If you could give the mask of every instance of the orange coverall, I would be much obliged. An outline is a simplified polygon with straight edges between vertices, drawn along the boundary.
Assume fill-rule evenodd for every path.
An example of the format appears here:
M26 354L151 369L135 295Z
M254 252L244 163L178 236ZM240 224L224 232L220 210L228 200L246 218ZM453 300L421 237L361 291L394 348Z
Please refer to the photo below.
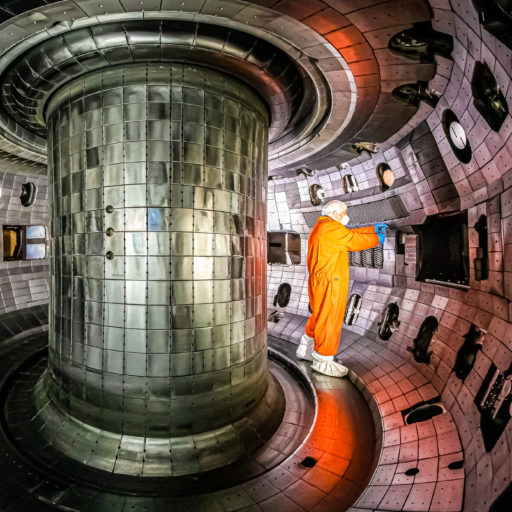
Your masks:
M378 245L379 239L373 226L349 229L340 223L326 216L320 216L312 230L308 239L307 267L309 272L308 291L312 313L307 322L305 329L306 334L315 339L314 348L317 353L326 356L336 355L345 314L349 284L348 251L358 251L368 249Z

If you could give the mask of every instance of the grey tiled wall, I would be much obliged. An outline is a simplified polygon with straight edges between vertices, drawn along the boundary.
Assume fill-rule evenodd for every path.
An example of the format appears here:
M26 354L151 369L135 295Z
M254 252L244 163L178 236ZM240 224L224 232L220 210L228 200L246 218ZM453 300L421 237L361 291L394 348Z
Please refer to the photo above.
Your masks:
M15 225L45 225L48 233L49 222L48 189L48 180L46 176L32 175L33 165L27 163L25 170L32 177L24 176L22 163L18 163L14 170L7 160L0 159L0 227L6 224ZM47 303L49 296L49 258L35 260L17 261L4 261L0 255L0 314L33 306ZM37 198L35 204L29 207L22 206L19 197L21 193L22 184L29 181L34 182L38 188ZM0 236L0 254L3 254L3 240ZM2 167L7 168L12 172L2 171Z

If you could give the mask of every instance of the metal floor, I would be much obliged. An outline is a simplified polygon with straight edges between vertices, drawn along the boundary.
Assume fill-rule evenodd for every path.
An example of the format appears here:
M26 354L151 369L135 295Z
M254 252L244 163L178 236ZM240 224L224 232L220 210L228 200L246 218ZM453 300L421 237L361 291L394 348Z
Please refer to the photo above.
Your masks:
M45 335L36 335L0 348L0 370L4 376L1 391L2 409L2 434L0 438L0 475L4 484L0 490L0 511L29 511L55 510L89 512L197 511L206 512L237 511L249 512L278 510L284 512L307 511L340 512L350 507L364 490L373 471L376 447L373 419L364 397L347 379L334 379L311 373L308 363L300 362L298 366L314 388L313 403L307 399L307 386L292 376L296 364L272 357L269 367L283 387L288 387L285 421L263 450L257 456L258 472L243 474L244 470L237 469L239 482L231 486L231 481L212 475L210 486L222 490L207 490L199 494L199 488L208 489L204 478L181 481L183 496L173 480L123 476L90 471L88 467L56 453L52 446L39 444L36 435L31 440L26 427L32 418L23 411L28 410L31 387L44 366ZM269 336L270 352L277 352L294 360L295 344ZM15 386L19 388L15 398L9 395L14 383L8 372L17 367ZM302 396L293 386L300 386L305 392Z

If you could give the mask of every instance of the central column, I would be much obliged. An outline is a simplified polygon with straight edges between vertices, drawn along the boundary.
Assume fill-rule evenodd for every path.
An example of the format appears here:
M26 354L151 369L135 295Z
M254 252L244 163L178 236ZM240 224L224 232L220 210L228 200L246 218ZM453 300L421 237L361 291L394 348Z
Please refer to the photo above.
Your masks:
M134 436L184 436L213 430L240 420L261 403L269 388L266 342L266 206L268 115L265 105L249 87L234 78L203 68L177 64L134 64L88 74L67 84L55 94L47 108L49 172L52 183L52 295L50 317L49 371L45 378L46 391L57 408L90 426Z

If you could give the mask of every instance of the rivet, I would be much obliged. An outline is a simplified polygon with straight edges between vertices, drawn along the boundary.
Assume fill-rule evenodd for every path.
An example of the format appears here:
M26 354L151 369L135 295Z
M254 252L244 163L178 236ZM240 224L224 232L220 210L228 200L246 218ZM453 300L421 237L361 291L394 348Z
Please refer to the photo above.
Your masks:
M113 213L114 209L114 208L112 205L108 205L106 208L106 212L109 213Z
M112 227L109 227L106 231L106 233L109 237L114 235L115 231Z
M106 254L106 258L110 260L113 260L114 258L114 253L112 251L108 251Z

